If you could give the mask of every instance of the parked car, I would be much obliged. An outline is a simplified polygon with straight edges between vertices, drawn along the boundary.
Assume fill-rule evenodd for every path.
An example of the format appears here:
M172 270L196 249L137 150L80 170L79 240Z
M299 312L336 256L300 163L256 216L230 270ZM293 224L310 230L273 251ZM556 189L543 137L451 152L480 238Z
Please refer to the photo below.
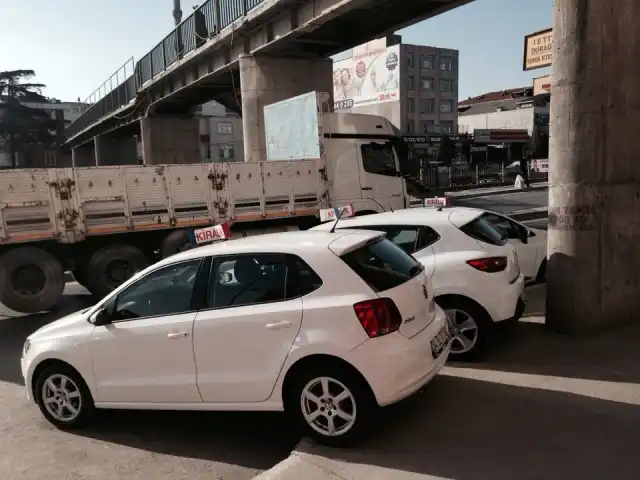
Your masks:
M508 243L504 235L492 225L481 210L459 207L447 208L414 208L397 211L342 219L335 225L336 229L366 229L386 232L387 238L425 265L430 276L436 301L445 311L452 326L454 338L451 353L452 358L473 359L484 351L492 336L494 324L510 320L515 322L522 316L525 306L524 281L514 247ZM326 230L334 227L333 223L325 223L313 228L319 230Z
M53 322L29 336L23 348L21 363L28 398L36 402L45 418L60 429L75 428L87 422L95 408L286 411L295 418L304 432L329 445L350 442L376 421L376 408L399 401L422 388L443 367L450 350L450 335L445 313L435 304L424 267L378 232L360 231L317 232L305 231L241 238L178 253L142 271L92 307Z
M512 244L517 252L520 268L527 283L543 283L546 281L547 231L528 227L514 220L506 215L491 211L479 210L483 218L501 232L508 242Z

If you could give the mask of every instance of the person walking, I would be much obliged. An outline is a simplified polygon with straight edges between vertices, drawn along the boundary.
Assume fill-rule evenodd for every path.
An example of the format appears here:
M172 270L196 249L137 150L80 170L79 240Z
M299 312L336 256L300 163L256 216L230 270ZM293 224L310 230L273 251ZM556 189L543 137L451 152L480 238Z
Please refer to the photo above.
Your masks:
M520 173L524 181L526 187L528 188L530 187L529 174L528 161L527 156L523 154L521 159L520 160Z

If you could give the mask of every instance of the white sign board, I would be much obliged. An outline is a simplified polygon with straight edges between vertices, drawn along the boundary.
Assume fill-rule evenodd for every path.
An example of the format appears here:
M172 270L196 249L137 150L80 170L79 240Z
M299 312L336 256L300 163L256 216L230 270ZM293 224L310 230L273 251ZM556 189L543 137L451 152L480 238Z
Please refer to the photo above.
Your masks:
M547 173L549 170L549 160L547 159L533 159L535 160L531 160L531 170L542 173Z
M432 198L428 198L424 199L424 206L427 207L447 207L449 202L449 199L445 197L434 197Z
M316 92L310 92L305 94L272 104L264 107L265 138L268 161L312 159L320 158L320 145L318 119L318 101Z
M355 212L353 207L350 203L350 205L320 210L320 218L321 222L325 222L335 220L339 217L340 218L345 218L354 216Z
M216 225L195 230L193 232L195 243L199 245L202 244L220 240L228 239L232 237L231 231L229 225L227 223L219 225Z

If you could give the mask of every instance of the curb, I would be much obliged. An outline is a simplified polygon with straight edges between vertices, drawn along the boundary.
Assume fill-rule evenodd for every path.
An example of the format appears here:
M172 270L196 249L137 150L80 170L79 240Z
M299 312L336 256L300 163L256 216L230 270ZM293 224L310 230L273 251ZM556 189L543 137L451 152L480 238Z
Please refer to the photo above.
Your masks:
M515 193L522 193L531 191L546 190L549 188L547 182L539 184L534 184L530 187L526 189L517 189L513 187L502 189L494 189L484 192L479 189L467 194L466 195L463 191L458 194L456 191L446 192L445 195L455 199L467 199L472 198Z
M517 221L523 222L524 221L542 219L548 217L548 206L530 209L520 210L510 213L502 214L508 217L512 218Z

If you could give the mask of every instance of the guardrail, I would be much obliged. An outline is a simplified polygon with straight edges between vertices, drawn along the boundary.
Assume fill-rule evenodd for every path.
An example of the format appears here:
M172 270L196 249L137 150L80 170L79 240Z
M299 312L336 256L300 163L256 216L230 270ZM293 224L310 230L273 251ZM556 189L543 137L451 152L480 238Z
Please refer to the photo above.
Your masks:
M67 140L96 122L121 108L135 98L137 92L148 82L210 39L218 35L220 31L242 17L261 4L265 0L207 0L134 65L132 57L126 64L125 74L120 81L118 74L125 66L121 67L88 98L94 97L90 107L64 130ZM113 86L114 76L117 82ZM108 84L111 90L105 90Z

